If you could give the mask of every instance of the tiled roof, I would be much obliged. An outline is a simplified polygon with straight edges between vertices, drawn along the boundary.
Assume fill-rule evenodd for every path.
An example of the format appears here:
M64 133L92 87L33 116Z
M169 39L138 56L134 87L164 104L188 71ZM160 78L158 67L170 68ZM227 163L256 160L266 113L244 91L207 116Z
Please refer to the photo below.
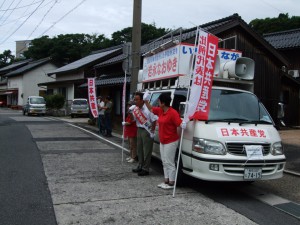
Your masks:
M233 15L217 20L204 24L200 26L203 30L217 35L221 32L231 28L238 25L242 26L244 29L248 30L249 34L262 43L274 55L285 62L285 60L264 38L259 35L253 30L250 27L238 14L233 14ZM182 42L184 42L196 36L197 26L189 29L183 30L180 35L178 33L172 36L170 34L169 36L165 35L164 38L160 38L150 43L141 46L141 55L145 54L145 53L162 45L163 44L175 39L179 40L180 38ZM116 63L121 62L125 59L125 55L121 55L117 56L106 61L104 61L99 64L95 65L95 68L107 66L107 65Z
M7 77L10 77L20 75L33 69L40 65L41 65L51 60L50 58L44 58L46 59L42 59L35 61L30 62L26 65L20 68L8 73L3 76Z
M26 60L25 60L13 63L13 64L7 66L0 69L0 73L4 72L8 72L14 70L23 66L27 64L31 61L32 61L32 59L28 59Z
M263 36L273 47L277 49L290 48L299 48L300 46L300 29L293 29L291 30L283 31L265 34Z
M95 84L96 86L111 85L120 85L124 83L124 75L119 76L115 76L101 75L100 78L96 79L96 83ZM130 83L131 81L131 77L129 76L127 76L126 83ZM87 87L87 83L85 83L81 85L78 87L83 88Z
M78 69L83 68L83 67L96 62L102 59L102 58L120 50L122 48L118 48L114 47L116 48L104 49L104 50L97 53L92 54L73 62L48 73L48 75L61 73L73 71Z

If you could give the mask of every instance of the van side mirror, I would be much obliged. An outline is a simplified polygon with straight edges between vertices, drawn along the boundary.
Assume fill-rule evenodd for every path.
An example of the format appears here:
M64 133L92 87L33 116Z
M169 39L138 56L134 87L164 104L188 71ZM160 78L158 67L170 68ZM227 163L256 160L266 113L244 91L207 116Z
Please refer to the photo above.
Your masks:
M285 108L285 104L281 102L278 103L278 107L277 118L279 119L283 119L285 115L284 108Z
M280 126L284 126L285 127L286 125L284 121L285 113L285 104L281 102L278 103L278 108L277 117L280 123Z

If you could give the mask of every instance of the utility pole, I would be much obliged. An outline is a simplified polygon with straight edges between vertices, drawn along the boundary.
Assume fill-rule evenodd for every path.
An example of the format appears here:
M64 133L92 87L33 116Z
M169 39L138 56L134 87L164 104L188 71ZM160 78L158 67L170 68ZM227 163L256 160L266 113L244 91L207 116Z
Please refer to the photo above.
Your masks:
M133 19L132 40L132 54L131 52L132 60L132 68L131 77L130 94L133 94L136 90L137 86L138 74L140 67L140 58L141 38L141 22L142 4L142 0L134 0L133 11Z

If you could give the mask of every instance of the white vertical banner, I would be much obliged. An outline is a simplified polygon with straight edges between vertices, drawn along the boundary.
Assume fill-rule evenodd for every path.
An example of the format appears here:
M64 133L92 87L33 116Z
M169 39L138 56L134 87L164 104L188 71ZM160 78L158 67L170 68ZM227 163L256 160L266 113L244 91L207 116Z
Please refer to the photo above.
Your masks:
M192 61L194 64L192 85L188 90L188 92L184 117L184 121L187 123L192 119L207 119L208 117L210 103L210 99L214 72L214 68L216 60L218 47L218 38L211 34L207 33L201 29L197 28L195 40L195 50L197 48L197 53L193 56ZM182 128L177 165L176 171L175 182L173 192L173 198L175 195L178 172L181 154L182 148L183 134L183 130ZM193 63L191 63L191 70L192 72Z
M98 117L98 113L97 100L95 86L95 78L88 78L88 97L90 109L92 114L94 118L96 118Z

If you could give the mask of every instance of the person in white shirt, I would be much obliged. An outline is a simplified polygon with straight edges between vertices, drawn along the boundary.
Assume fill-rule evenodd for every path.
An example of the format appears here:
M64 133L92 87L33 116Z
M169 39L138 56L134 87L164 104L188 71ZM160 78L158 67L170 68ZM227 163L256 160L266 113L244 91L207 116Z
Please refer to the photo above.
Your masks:
M105 110L103 107L105 106L105 104L102 97L100 95L97 99L98 109L98 120L99 134L105 135L105 118L104 114Z
M133 172L138 173L139 176L144 176L149 175L149 170L151 162L153 142L154 131L157 118L147 107L144 103L143 98L143 93L137 92L134 96L135 107L134 105L129 108L132 116L133 120L135 120L138 128L137 133L137 145L138 163L138 167L132 170Z

